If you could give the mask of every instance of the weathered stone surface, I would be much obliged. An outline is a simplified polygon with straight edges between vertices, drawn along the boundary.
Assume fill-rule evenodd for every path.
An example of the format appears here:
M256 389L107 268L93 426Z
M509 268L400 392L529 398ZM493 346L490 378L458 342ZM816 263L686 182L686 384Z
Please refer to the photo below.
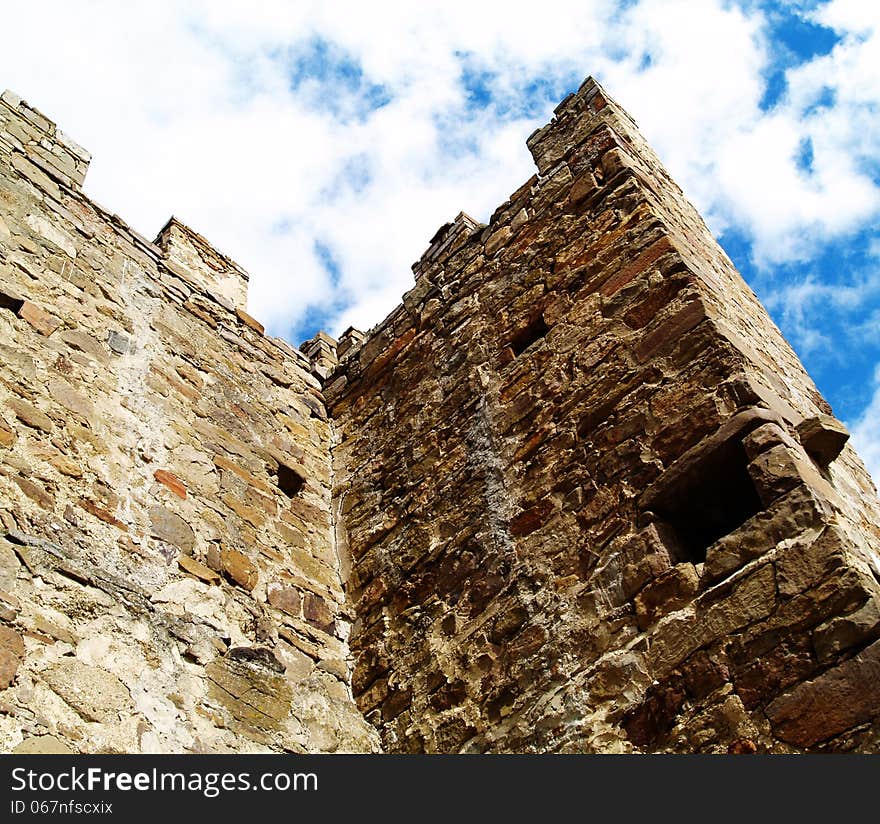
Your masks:
M806 451L812 455L821 466L827 466L837 458L849 438L849 434L844 425L836 419L828 415L821 414L802 421L797 428L797 433Z
M12 621L28 643L22 656L4 651L4 679L15 677L0 714L0 750L10 750L25 737L35 749L52 749L49 731L76 752L375 750L377 734L359 714L342 680L348 679L347 645L294 615L268 607L259 571L295 593L300 585L317 590L335 622L342 594L329 527L329 429L324 401L307 358L282 342L262 338L262 327L244 314L248 274L187 226L172 218L153 245L88 200L74 185L84 173L89 158L16 97L4 94L0 105L0 255L13 264L3 269L0 320L14 331L0 342L0 523L3 530L26 536L26 545L0 544L0 622ZM267 730L263 713L240 701L234 714L208 697L214 685L205 667L229 650L258 649L277 638L281 620L297 623L293 632L312 657L290 647L285 659L299 680L289 719ZM278 453L306 479L294 510L275 482ZM298 536L296 569L285 551L287 533ZM239 657L233 666L257 666L256 682L266 669ZM114 677L137 686L127 699ZM220 554L220 547L236 546L241 555ZM20 146L47 166L41 167L21 154Z
M70 659L54 664L41 674L43 679L53 691L87 720L104 723L115 720L120 712L127 711L131 705L131 699L129 691L115 675L101 668L85 664L75 659Z
M149 511L151 533L157 538L175 546L185 553L190 553L195 543L195 534L190 526L182 517L162 506L152 506Z
M823 505L809 489L795 487L791 492L779 498L740 527L717 541L708 548L702 577L707 583L716 581L729 575L737 569L774 549L781 543L804 532L810 533L821 526L824 520L830 517L831 509Z
M810 680L798 685L769 705L766 712L776 734L784 741L803 747L809 747L876 717L880 712L880 642L876 642L856 656Z
M286 678L263 664L257 659L218 658L206 667L206 674L210 680L209 695L237 720L260 729L280 730L291 709L292 689Z
M776 562L777 580L780 594L787 597L809 589L825 580L833 577L835 573L846 567L846 538L838 528L829 525L813 543L802 540L792 541L778 552Z
M21 755L49 755L53 754L64 755L72 755L76 752L64 741L53 735L41 735L43 736L26 738L12 750L13 753Z

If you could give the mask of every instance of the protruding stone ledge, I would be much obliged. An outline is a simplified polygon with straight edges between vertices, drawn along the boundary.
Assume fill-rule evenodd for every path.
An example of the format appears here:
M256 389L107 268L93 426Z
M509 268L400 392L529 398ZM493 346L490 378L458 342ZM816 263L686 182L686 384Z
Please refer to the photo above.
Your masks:
M821 467L826 467L838 457L850 436L845 426L835 418L821 414L802 421L797 427L797 432L800 440L805 449Z

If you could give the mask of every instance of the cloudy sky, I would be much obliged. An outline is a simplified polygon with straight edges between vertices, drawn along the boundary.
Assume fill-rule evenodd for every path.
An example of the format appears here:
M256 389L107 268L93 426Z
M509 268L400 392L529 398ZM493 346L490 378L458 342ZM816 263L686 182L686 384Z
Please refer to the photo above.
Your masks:
M173 212L251 272L249 308L272 332L298 344L321 327L335 334L351 324L366 330L386 316L413 282L410 268L437 227L463 210L483 220L534 171L524 140L589 73L595 75L637 122L794 346L838 415L848 423L876 478L880 478L880 83L880 3L869 0L808 0L784 3L753 0L544 0L539 3L420 0L416 2L197 1L193 2L2 2L4 45L0 57L0 87L11 88L49 115L94 155L85 191L150 238Z

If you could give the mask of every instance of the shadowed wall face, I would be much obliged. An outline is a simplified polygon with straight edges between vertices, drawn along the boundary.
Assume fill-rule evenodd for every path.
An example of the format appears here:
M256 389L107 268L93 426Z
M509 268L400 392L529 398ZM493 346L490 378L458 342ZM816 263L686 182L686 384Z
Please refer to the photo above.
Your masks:
M355 608L353 692L364 714L380 729L386 749L409 751L741 751L874 746L877 686L859 675L878 664L877 494L838 422L763 309L627 117L591 80L576 94L559 105L555 120L528 140L539 171L481 226L463 214L440 230L415 268L416 285L387 320L344 356L324 389L340 436L333 452L337 526L352 560L348 591Z

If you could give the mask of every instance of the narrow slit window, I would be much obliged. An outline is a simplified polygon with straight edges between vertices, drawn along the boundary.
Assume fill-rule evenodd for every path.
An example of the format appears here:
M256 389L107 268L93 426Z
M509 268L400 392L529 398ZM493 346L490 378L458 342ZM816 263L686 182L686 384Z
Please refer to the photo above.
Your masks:
M511 348L517 357L533 344L545 336L549 332L549 328L544 321L542 316L539 315L513 337L510 343Z
M288 498L295 498L301 491L305 483L305 478L298 472L290 467L283 464L279 464L277 472L277 485Z

